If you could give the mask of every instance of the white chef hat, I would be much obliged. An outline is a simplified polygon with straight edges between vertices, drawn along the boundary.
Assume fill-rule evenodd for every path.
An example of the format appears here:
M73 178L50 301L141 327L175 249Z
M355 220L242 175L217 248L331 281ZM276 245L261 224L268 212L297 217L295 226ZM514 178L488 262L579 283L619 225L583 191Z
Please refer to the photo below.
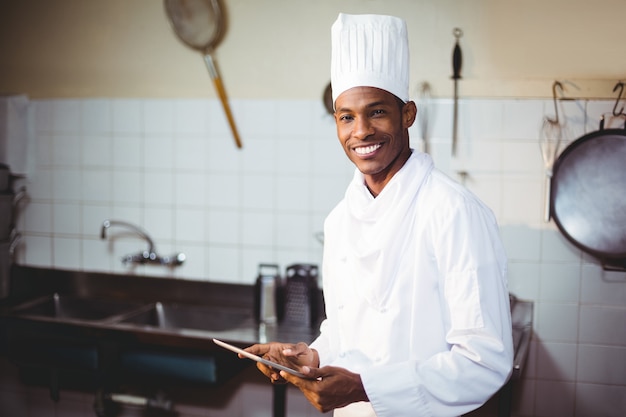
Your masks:
M340 13L331 30L332 45L331 62L331 78L333 106L338 96L343 92L353 87L364 86L380 88L389 92L406 102L409 100L409 55L407 30L405 21L397 17L381 15L351 15Z

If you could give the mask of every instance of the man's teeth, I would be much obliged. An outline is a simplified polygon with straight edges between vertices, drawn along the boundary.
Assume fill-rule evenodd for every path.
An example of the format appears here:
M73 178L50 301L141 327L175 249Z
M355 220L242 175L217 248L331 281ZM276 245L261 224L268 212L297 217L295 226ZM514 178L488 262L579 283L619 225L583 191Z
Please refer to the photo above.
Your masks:
M355 152L358 154L363 155L371 153L375 151L381 147L383 145L379 144L374 144L372 145L363 147L359 147L355 148Z

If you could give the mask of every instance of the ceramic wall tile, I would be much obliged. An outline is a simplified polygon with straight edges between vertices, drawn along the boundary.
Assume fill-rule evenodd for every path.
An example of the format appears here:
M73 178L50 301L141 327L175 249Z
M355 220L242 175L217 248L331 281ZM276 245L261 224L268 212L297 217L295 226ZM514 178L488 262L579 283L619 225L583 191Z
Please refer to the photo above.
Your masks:
M62 167L67 167L78 168L82 163L82 138L79 133L70 132L72 133L56 133L49 137L50 141L51 161L55 166Z
M599 416L612 417L622 417L626 408L626 387L615 385L610 386L599 384L578 383L576 386L576 396L575 417L595 417Z
M54 101L52 128L57 132L80 132L82 126L81 109L82 101L78 99L60 99Z
M203 209L199 208L179 208L177 212L174 225L175 229L174 239L178 241L186 241L198 243L205 242L207 237L206 215Z
M209 100L203 99L178 99L173 102L174 119L173 123L174 129L178 136L190 134L208 134L208 121L210 117L209 104Z
M144 119L144 111L141 99L116 99L112 101L112 127L114 132L129 134L138 134L143 131Z
M244 245L267 246L275 247L276 241L274 231L276 226L275 222L279 220L275 218L274 214L270 211L253 211L251 210L246 212L242 219L242 228L241 243Z
M206 183L206 177L198 172L179 172L174 175L174 185L175 203L176 207L192 207L201 208L206 206L208 190Z
M609 345L618 346L626 348L626 326L624 326L626 315L626 308L622 306L586 305L582 305L580 309L580 319L579 342L584 343Z
M207 260L208 264L208 275L209 279L215 281L236 283L241 281L241 262L240 258L241 254L240 250L234 247L223 247L214 245L214 246L209 247Z
M578 304L535 303L536 315L536 321L534 324L534 330L541 340L546 341L575 343L578 339L579 308Z
M174 132L174 111L176 100L160 99L149 99L143 101L143 131L147 134L157 133L161 134Z
M308 216L304 213L294 213L286 212L277 214L275 223L276 225L275 237L276 235L276 246L286 248L308 248L313 241L313 236L309 234L308 221Z
M626 274L618 271L605 271L599 265L593 264L584 264L582 268L582 281L581 302L588 304L592 304L619 307L623 307L626 299Z
M548 302L578 303L580 298L580 264L549 263L545 262L541 264L541 279L540 300Z
M306 175L294 175L286 176L278 175L275 180L276 186L276 207L281 211L287 211L296 210L302 212L306 212L312 208L311 183L310 177Z
M143 149L144 143L142 138L139 134L114 133L111 139L112 144L112 166L115 168L122 168L138 170L143 169Z
M261 135L257 132L246 137L245 151L240 151L241 167L242 174L271 174L276 172L278 166L281 162L278 156L277 148L277 144L273 137Z
M197 172L202 172L207 169L208 157L208 139L205 137L192 136L194 137L178 137L174 139L174 169L181 172L188 172L192 171Z
M539 417L574 416L575 394L575 384L571 382L541 380L537 380L535 384L535 404L532 416Z
M542 379L565 381L575 381L577 374L577 344L573 343L566 343L544 342L537 346L536 356L537 354L536 374L537 378Z
M110 136L94 134L90 134L84 135L80 138L80 145L79 149L81 150L80 163L83 169L103 167L110 167L113 162L113 143Z
M81 100L81 116L80 114L82 132L86 135L108 133L112 131L112 104L110 100L106 99L93 99L91 100Z
M55 234L68 235L66 234L77 235L81 234L81 226L82 226L80 218L81 209L79 205L75 203L71 204L57 203L53 207L53 229Z
M626 364L623 359L626 354L626 347L590 345L584 344L579 345L578 362L578 381L586 383L600 383L610 385L617 385L626 386Z
M276 206L276 199L275 195L276 191L276 184L272 175L262 174L256 175L246 175L242 176L242 208L249 210L254 209L273 210Z
M81 199L84 201L102 203L112 201L114 188L116 185L113 181L113 176L110 170L99 170L86 170L81 172Z

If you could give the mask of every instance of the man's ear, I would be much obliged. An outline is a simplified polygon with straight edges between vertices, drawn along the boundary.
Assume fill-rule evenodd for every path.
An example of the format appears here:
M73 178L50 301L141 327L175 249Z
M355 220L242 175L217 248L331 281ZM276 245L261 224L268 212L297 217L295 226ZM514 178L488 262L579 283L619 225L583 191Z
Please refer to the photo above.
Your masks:
M406 130L413 125L416 119L417 113L417 109L416 105L414 101L409 101L403 106L402 111L402 116L403 126Z

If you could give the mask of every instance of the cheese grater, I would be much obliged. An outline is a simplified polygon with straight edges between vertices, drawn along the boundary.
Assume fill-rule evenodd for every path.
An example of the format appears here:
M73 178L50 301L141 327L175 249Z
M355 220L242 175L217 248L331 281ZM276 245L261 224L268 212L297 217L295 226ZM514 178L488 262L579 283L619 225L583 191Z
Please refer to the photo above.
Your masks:
M318 307L318 269L317 265L311 264L295 264L287 267L286 272L286 281L285 310L283 324L296 327L314 327L317 323L319 314Z

